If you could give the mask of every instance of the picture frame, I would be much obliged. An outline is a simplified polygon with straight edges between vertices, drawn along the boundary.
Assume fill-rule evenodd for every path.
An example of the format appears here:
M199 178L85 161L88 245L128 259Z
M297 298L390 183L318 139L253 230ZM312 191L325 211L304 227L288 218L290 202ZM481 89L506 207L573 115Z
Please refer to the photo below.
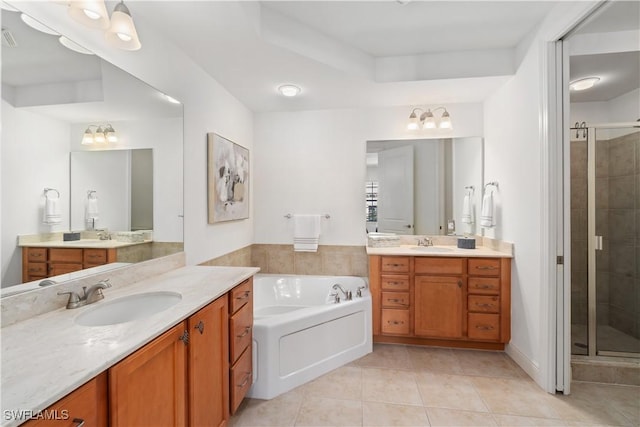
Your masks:
M245 219L249 218L249 179L250 167L249 150L215 133L207 133L207 151L208 171L207 186L208 208L208 223L212 224L221 222Z

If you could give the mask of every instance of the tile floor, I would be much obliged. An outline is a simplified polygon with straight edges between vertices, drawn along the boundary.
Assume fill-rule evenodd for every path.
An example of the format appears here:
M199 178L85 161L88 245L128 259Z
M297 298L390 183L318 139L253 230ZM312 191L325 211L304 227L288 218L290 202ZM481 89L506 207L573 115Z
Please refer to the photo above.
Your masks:
M230 421L231 427L252 426L640 426L640 387L574 382L571 396L551 395L543 391L504 353L378 344L373 346L375 352L269 401L246 399Z

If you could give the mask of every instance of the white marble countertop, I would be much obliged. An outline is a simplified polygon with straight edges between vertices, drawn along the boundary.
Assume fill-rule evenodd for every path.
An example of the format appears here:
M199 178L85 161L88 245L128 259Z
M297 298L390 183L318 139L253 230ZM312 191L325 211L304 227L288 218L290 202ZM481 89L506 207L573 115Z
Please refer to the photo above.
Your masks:
M416 246L418 245L401 245L393 247L372 247L366 246L367 255L384 255L407 256L453 257L483 257L506 258L513 258L512 252L501 251L481 246L476 247L476 249L462 249L452 245Z
M259 271L252 267L220 267L188 266L128 285L114 283L112 288L104 290L105 299L81 308L69 310L63 308L45 313L1 329L1 390L2 426L16 426L26 420L10 419L18 411L30 411L34 414L44 409L127 356ZM108 326L90 327L77 325L74 320L77 316L104 303L126 296L151 291L172 291L182 294L181 301L164 311L139 320Z
M79 239L81 240L69 241L57 240L25 243L21 243L17 246L24 247L36 247L59 248L78 248L101 249L111 249L143 244L152 242L151 240L147 240L140 242L129 242L114 240L86 239Z

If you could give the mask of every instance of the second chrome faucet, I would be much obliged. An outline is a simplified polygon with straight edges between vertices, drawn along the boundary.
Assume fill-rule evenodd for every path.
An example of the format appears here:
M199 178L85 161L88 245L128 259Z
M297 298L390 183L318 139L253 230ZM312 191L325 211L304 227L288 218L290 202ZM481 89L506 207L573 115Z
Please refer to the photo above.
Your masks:
M67 294L70 296L66 306L67 309L72 309L91 304L104 298L102 291L104 289L110 288L111 286L109 279L99 280L97 284L93 285L88 288L85 286L82 291L82 295L80 295L74 291L58 292L58 295L63 295Z

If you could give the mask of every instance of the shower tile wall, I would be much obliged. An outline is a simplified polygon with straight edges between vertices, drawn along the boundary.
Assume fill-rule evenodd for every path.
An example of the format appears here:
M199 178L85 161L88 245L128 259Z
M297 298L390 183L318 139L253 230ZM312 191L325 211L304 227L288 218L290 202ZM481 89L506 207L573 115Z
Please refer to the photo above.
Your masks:
M596 275L597 321L599 326L607 325L636 338L640 338L640 274L638 261L640 256L640 131L629 135L596 142L596 234L603 236L604 250L596 252L597 271ZM588 324L587 283L588 277L587 220L587 141L571 141L571 204L572 242L572 325L584 325ZM574 336L574 340L587 345L585 327L581 336ZM600 348L604 350L626 350L613 348Z

